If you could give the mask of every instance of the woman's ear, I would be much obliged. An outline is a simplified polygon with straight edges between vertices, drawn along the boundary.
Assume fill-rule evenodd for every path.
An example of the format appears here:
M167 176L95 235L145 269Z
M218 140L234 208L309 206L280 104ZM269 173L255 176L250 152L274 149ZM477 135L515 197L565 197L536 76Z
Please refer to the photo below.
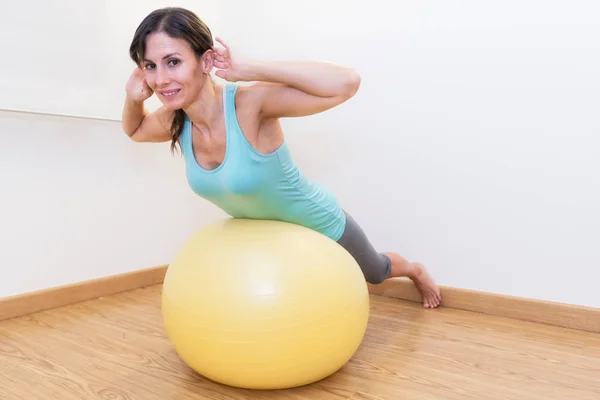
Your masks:
M202 70L204 73L209 74L212 70L214 66L214 52L211 48L203 54L201 58Z

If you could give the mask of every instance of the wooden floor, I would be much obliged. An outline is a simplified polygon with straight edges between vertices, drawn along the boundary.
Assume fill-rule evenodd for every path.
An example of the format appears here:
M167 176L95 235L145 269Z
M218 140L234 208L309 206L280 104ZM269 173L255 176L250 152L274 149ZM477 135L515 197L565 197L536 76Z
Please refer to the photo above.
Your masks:
M371 320L364 342L352 360L334 376L313 385L286 391L256 392L225 387L202 379L181 362L165 336L160 315L160 285L6 321L0 323L0 400L57 400L100 399L104 400L269 399L333 399L369 400L378 399L485 399L600 400L600 335L448 309L424 310L417 304L373 296Z

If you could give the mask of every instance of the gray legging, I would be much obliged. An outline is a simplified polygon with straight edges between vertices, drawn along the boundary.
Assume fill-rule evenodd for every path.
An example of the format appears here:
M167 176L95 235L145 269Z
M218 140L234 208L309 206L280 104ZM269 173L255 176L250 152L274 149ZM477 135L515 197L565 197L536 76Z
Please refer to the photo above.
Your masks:
M344 231L338 242L343 247L354 257L361 269L365 277L366 281L372 284L378 284L387 279L391 271L391 261L387 255L377 252L372 245L364 232L357 222L344 210L346 218L346 226Z

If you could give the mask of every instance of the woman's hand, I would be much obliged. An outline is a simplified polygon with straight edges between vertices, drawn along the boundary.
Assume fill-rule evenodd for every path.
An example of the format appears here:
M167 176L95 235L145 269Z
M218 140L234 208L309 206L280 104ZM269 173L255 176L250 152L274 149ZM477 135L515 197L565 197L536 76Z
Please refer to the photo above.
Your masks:
M127 98L133 101L142 103L153 95L153 91L147 84L143 72L140 68L136 67L131 74L126 85Z
M230 48L220 37L215 37L216 41L220 43L224 48L213 47L214 56L213 63L217 70L214 75L231 82L239 81L244 79L241 72L242 66L232 56Z

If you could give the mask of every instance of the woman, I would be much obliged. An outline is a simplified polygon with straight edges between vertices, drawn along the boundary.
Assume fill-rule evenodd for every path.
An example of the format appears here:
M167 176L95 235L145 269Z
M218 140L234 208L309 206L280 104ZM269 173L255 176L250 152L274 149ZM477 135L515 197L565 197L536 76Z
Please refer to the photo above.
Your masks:
M302 225L318 231L339 243L356 259L368 283L378 284L391 277L410 277L422 294L424 308L434 308L440 304L440 291L422 264L409 262L395 252L377 253L358 224L341 207L330 192L301 174L290 156L279 121L283 117L299 117L322 112L343 103L355 94L361 80L353 69L318 62L248 62L235 59L227 45L217 37L224 48L214 47L211 31L195 14L182 8L168 7L151 12L142 22L136 31L130 47L130 56L137 65L125 87L127 93L123 111L123 129L132 140L139 142L171 142L171 150L179 145L185 160L187 179L192 190L234 217L282 220ZM155 93L164 106L150 113L145 110L143 102ZM214 68L217 76L227 81L225 85L216 85L209 75ZM240 81L258 82L249 86L237 86Z

